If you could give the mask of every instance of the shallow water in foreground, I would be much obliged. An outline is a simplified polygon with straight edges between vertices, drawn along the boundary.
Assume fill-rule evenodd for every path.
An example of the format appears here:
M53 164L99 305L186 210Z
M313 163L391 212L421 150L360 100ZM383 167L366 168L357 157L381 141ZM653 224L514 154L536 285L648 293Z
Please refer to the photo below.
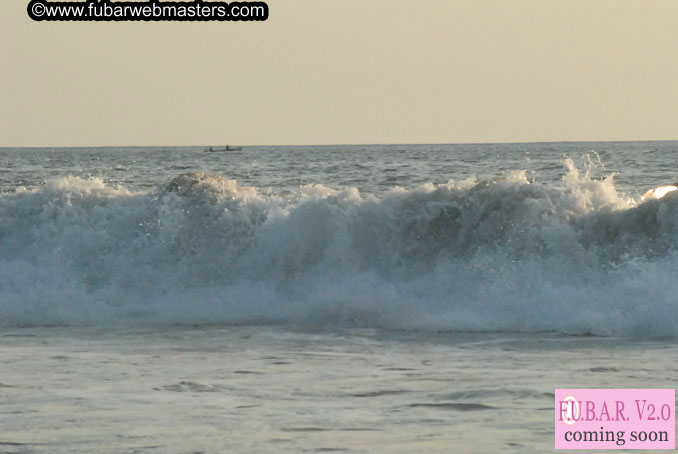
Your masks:
M668 359L678 354L675 341L534 334L413 332L364 329L311 331L287 327L253 326L125 328L3 328L0 335L0 453L94 453L339 452L470 452L535 453L553 450L554 388L674 388L678 367Z

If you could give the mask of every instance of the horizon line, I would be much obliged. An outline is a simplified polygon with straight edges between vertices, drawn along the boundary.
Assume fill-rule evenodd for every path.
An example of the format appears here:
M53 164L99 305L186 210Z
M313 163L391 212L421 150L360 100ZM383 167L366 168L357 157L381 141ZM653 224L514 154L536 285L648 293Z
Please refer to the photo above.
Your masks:
M567 140L547 141L539 140L535 141L479 142L472 141L468 142L412 142L408 143L404 142L379 143L375 142L371 143L327 143L305 144L248 144L228 145L231 146L254 147L317 147L340 146L376 146L383 145L387 146L406 145L493 145L542 144L565 143L627 143L650 142L676 142L678 139L646 139L644 140ZM55 146L51 145L41 146L24 145L18 146L0 146L0 149L48 148L157 148L191 148L215 146L207 144L171 145L159 145L63 145Z

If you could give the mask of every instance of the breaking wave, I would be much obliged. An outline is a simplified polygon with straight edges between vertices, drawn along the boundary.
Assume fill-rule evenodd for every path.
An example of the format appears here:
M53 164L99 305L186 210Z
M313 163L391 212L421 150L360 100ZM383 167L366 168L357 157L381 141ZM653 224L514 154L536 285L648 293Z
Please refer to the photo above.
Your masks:
M42 187L0 195L0 326L120 324L285 323L318 326L380 327L402 329L480 331L551 331L579 334L638 336L676 336L678 332L678 190L658 199L629 198L615 190L612 176L595 180L566 160L567 174L557 185L529 182L524 172L512 172L490 181L463 180L405 190L396 188L380 196L362 196L356 188L337 190L320 185L304 186L291 195L266 195L218 175L199 173L181 175L162 187L140 193L106 185L102 180L67 177L50 181Z

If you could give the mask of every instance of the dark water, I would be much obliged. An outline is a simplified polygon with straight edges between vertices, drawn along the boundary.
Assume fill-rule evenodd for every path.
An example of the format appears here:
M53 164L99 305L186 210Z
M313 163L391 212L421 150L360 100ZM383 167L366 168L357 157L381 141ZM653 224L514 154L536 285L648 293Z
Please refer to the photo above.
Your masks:
M0 149L0 190L6 191L21 186L31 187L51 178L69 175L100 178L109 184L122 185L130 189L150 188L167 182L177 174L198 171L211 172L263 190L292 191L305 184L322 184L336 189L351 186L368 193L387 191L395 186L410 187L429 182L446 183L450 178L461 179L476 176L480 179L491 178L506 170L527 170L529 176L544 181L554 181L563 175L562 159L569 157L576 162L600 159L606 171L616 173L619 188L626 191L643 191L662 182L676 182L675 168L678 163L678 142L576 142L570 143L483 144L467 145L378 145L244 147L242 151L207 153L204 147L48 148Z

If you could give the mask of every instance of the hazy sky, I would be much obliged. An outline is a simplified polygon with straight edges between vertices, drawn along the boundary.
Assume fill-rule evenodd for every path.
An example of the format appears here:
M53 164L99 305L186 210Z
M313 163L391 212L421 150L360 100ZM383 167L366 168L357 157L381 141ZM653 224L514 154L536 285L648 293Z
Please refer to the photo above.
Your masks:
M467 0L269 0L270 16L266 22L164 23L34 22L26 15L27 0L0 1L0 146L186 145L237 144L418 143L678 139L678 1L630 0Z

